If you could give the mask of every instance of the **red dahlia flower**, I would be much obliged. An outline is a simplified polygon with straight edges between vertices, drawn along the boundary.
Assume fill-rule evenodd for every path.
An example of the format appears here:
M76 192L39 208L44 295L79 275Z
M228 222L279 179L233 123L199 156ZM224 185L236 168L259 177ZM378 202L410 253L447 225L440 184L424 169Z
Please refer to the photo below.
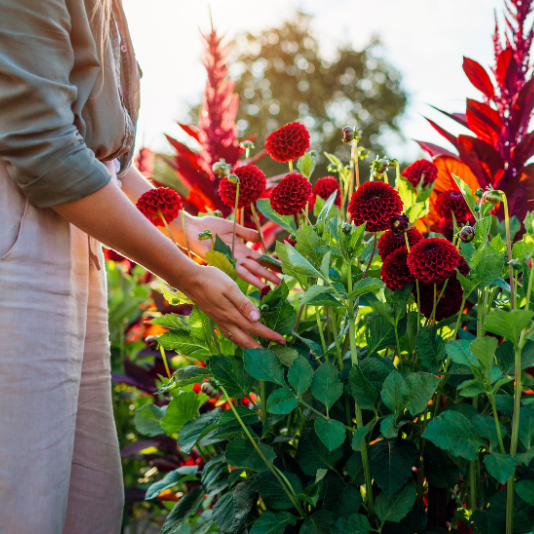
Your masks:
M339 183L337 179L331 176L327 176L319 179L316 183L313 188L313 197L310 202L310 206L314 205L316 201L316 197L318 196L324 200L328 199L334 191L337 191L337 195L335 201L335 205L341 208L341 192Z
M436 209L440 217L444 217L445 219L452 220L452 214L454 211L454 215L458 224L467 222L472 215L470 210L465 201L461 192L457 191L446 191L438 194L435 204Z
M353 194L348 209L352 219L357 226L367 222L366 231L371 232L376 232L385 230L389 228L390 220L393 216L401 213L403 206L402 202L398 193L394 188L383 182L375 181L363 183Z
M449 279L444 292L439 301L436 308L436 320L438 321L456 314L460 311L463 295L463 290L455 275ZM419 283L421 313L428 318L432 315L434 300L434 284ZM436 298L438 298L443 288L444 283L436 285Z
M312 198L312 189L311 184L307 178L297 173L292 173L281 179L279 183L271 192L270 200L272 208L278 213L282 215L293 215L298 213L305 207L307 202Z
M466 261L464 257L460 256L460 262L457 268L460 273L461 274L465 277L469 274L470 270L470 268Z
M382 279L388 288L393 291L397 290L409 283L415 281L410 271L407 262L408 253L405 246L394 250L384 261L381 270L381 275Z
M383 261L395 250L406 246L406 243L404 234L398 235L394 234L391 229L387 229L379 239L378 244L379 255ZM412 247L420 241L424 239L423 235L414 227L410 227L407 231L409 246Z
M310 135L305 126L297 122L292 122L276 130L269 135L266 140L265 147L267 151L274 160L278 162L285 163L291 161L304 155L306 151L310 146Z
M436 180L438 172L438 168L433 162L423 159L419 159L410 165L402 172L402 176L408 180L415 189L419 184L423 177L423 187L426 187Z
M448 218L442 217L439 222L438 229L439 233L441 233L444 237L450 241L452 241L454 235L454 231L452 218ZM472 216L466 221L459 221L457 218L457 225L461 227L466 224L470 226L475 226L476 220Z
M156 189L152 189L144 193L139 199L136 205L139 210L156 226L165 226L159 214L160 212L163 216L168 224L178 217L179 212L182 210L182 203L181 198L176 191L167 187L161 187Z
M408 257L408 264L413 277L428 284L438 284L451 277L455 272L455 268L460 265L460 255L454 246L447 240L440 238L429 238L421 241L412 248Z
M257 167L253 165L245 165L234 170L234 173L240 178L239 191L238 208L249 206L251 202L255 202L265 192L266 186L266 181L265 174ZM226 205L233 208L235 207L237 185L230 182L226 176L220 180L219 187L219 193L221 198Z

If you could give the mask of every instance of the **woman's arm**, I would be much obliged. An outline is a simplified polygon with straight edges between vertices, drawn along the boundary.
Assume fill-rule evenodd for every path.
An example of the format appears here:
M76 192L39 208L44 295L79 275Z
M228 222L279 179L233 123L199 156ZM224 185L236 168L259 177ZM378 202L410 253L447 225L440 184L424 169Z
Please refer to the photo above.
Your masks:
M207 229L211 231L213 235L218 235L226 243L231 245L233 233L233 222L216 217L194 217L186 213L186 229L189 243L191 250L203 258L212 245L209 241L199 241L197 237L199 233ZM254 260L261 255L256 251L250 249L238 239L236 243L235 253L237 274L245 281L261 289L266 285L259 279L266 279L277 285L281 282L279 278L273 273L259 264ZM132 167L121 177L122 189L132 202L136 203L140 196L153 187L136 168ZM246 241L259 242L259 233L237 224L237 237ZM170 226L174 235L181 245L186 245L180 216ZM159 227L162 232L166 234L167 230L163 227Z
M166 237L160 232L142 215L113 180L98 191L78 200L56 206L52 208L60 215L85 232L143 266L185 294L216 323L223 333L239 346L247 348L261 347L249 334L253 334L285 345L285 339L258 322L260 315L253 303L240 291L237 285L225 274L217 268L200 266L185 255Z

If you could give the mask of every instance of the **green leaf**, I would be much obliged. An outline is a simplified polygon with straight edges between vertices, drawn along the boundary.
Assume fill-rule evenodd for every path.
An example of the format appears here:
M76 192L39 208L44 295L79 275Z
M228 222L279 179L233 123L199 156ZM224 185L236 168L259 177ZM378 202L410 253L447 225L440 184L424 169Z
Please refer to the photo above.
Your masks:
M302 396L303 394L311 385L314 373L312 368L304 356L299 355L294 361L291 366L288 373L288 379L289 383L294 389L298 397Z
M266 406L268 412L275 414L287 414L293 411L299 403L298 398L287 388L283 387L273 392L268 398Z
M195 392L192 391L188 392L182 392L178 395L174 396L167 408L166 412L161 422L162 426L166 434L171 434L176 432L180 432L184 425L189 421L197 416L199 405L199 397Z
M429 208L427 202L417 202L404 211L409 220L410 224L415 224L417 220L424 216L429 212Z
M214 250L210 250L205 253L205 259L208 265L215 267L219 269L229 276L234 282L237 278L237 273L233 266L228 259L225 254Z
M235 488L226 493L218 500L213 509L213 520L219 529L226 534L237 534L244 523L253 505L255 494L247 488L246 483L239 483Z
M332 513L324 509L321 509L306 517L306 518L298 534L331 534L332 531L330 526L333 522Z
M373 421L372 422L363 427L357 429L354 433L353 438L351 444L353 450L357 452L361 451L361 446L363 441L370 432L371 432L375 425Z
M479 367L479 362L471 351L470 348L470 340L465 339L450 342L446 344L445 349L446 352L453 362L461 365Z
M226 450L226 459L229 465L236 468L241 468L250 469L254 471L261 472L267 470L268 468L264 461L251 443L247 439L239 438L228 443ZM260 442L256 443L268 462L272 464L276 456L272 448Z
M486 389L483 383L477 379L469 380L462 383L457 389L462 396L466 398L471 398L483 393Z
M297 228L293 216L284 216L280 215L273 210L270 203L270 199L266 198L264 199L258 199L257 204L258 210L268 219L274 222L279 225L286 230L291 233L295 232Z
M349 298L354 298L369 292L375 293L386 286L381 280L374 278L365 278L367 279L360 280L353 285L353 290L349 296Z
M135 410L135 425L138 431L142 434L150 436L153 436L164 433L161 423L167 409L167 406L159 407L153 404L146 404Z
M212 518L213 510L208 509L202 513L202 514L195 523L190 532L190 534L208 534L212 529L215 525Z
M398 181L397 185L398 191L404 206L408 208L415 204L417 201L417 193L413 186L405 178L401 177Z
M531 404L523 407L520 409L520 413L519 438L520 441L527 450L531 448L533 444L534 434L534 405Z
M337 196L337 191L334 191L329 197L326 201L323 207L317 216L317 221L318 223L322 221L326 218L331 209L334 204L335 200Z
M384 438L389 439L398 437L399 430L396 423L397 415L395 414L391 414L386 417L380 421L380 431Z
M217 424L221 418L223 412L219 410L214 410L209 412L202 414L197 418L186 422L180 432L178 438L178 445L181 451L189 454L191 450L196 444L201 435L210 427Z
M339 518L333 526L332 529L332 534L368 534L374 530L371 526L366 516L359 514L352 514L352 515Z
M522 310L505 311L501 309L493 309L488 315L484 323L484 329L499 335L517 344L522 330L529 327L531 321L534 316L534 312L530 311Z
M318 469L335 470L335 464L344 456L341 447L330 452L323 443L319 439L315 432L310 429L305 429L302 433L297 452L296 459L303 473L309 476L315 476Z
M208 346L205 342L195 338L185 331L181 330L177 331L170 331L166 332L157 338L158 343L165 349L175 351L179 354L190 356L201 359L210 355L210 351Z
M475 224L474 228L475 232L475 236L473 240L473 245L478 249L480 245L484 243L487 239L490 230L491 222L491 215L486 217L482 218Z
M491 254L482 258L478 265L473 269L468 278L472 281L472 289L479 288L477 289L482 289L492 284L496 279L500 277L504 264L504 257L500 254Z
M417 454L417 447L413 443L406 440L382 440L372 445L369 449L369 460L371 472L377 484L384 492L389 497L393 496L406 482L410 478Z
M318 296L324 293L331 291L331 289L329 286L325 286L313 285L305 292L299 302L300 306L307 304Z
M194 306L189 318L188 324L190 333L194 338L211 343L213 328L213 322L196 306Z
M303 176L309 179L312 174L316 164L315 159L311 157L307 152L303 156L298 159L297 166Z
M458 456L470 460L476 460L478 456L477 452L479 447L483 444L477 435L471 422L463 415L456 411L448 410L429 422L423 436L426 439L430 441L440 448L447 451L454 456Z
M163 526L160 534L176 534L190 517L198 509L204 498L204 488L200 487L190 491L183 496L168 515Z
M379 396L378 392L365 376L362 371L359 365L353 365L349 373L349 381L351 394L361 409L374 409L377 400Z
M261 322L271 329L283 335L290 334L296 323L297 313L294 307L287 300L289 290L284 279L281 284L274 290L263 297L261 304Z
M453 174L451 175L457 184L463 196L465 201L469 208L475 220L478 216L475 214L476 198L474 197L470 188L461 178Z
M472 420L475 431L481 436L489 441L491 448L495 449L498 445L498 438L494 418L488 415L483 415L477 414ZM503 438L507 435L506 427L501 423L499 423L501 434Z
M297 350L291 347L284 345L276 345L272 347L273 351L277 356L283 365L287 367L291 367L295 360L298 358L299 354Z
M288 260L292 266L292 270L299 275L316 278L322 278L323 275L312 266L296 249L289 244L285 242L286 253Z
M316 432L319 438L330 452L341 446L345 440L346 436L346 431L343 424L337 420L331 419L326 420L322 418L316 419L314 424Z
M250 530L250 534L283 534L288 525L295 526L297 521L296 517L288 512L277 512L277 513L266 511L257 519Z
M493 365L495 352L499 341L493 337L485 336L471 341L470 348L472 353L474 354L481 366L487 370L490 370Z
M490 247L494 250L496 254L498 254L502 255L506 250L507 246L500 235L501 234L497 234L497 236L493 237L489 244L490 244Z
M268 255L261 255L256 261L260 263L266 263L272 265L281 269L282 267L282 262Z
M281 386L285 386L284 371L282 364L274 352L268 349L244 349L244 361L247 372L256 379L273 382Z
M314 397L324 404L329 410L343 393L343 385L339 379L339 373L336 367L329 362L327 362L320 366L316 371L313 377L311 387L311 391Z
M516 482L514 487L521 499L532 506L534 506L534 480L531 479L527 480L523 480Z
M396 342L394 326L384 316L379 315L371 318L367 324L367 328L365 333L368 346L368 355L379 351L389 346L395 346Z
M516 463L513 457L508 454L493 453L485 456L484 459L484 463L489 474L502 484L505 484L508 479L515 473Z
M158 392L158 394L169 392L177 388L196 383L200 383L207 377L213 376L209 369L199 366L192 366L188 366L177 370L174 374L171 379L166 385L162 386Z
M416 337L415 349L418 359L423 366L431 372L438 373L445 356L445 343L444 341L433 326L422 327Z
M385 380L382 387L381 394L382 401L393 413L404 403L404 397L402 391L404 380L400 373L396 372L391 372Z
M252 389L255 380L246 372L242 359L231 356L212 356L210 359L210 368L213 375L225 389L230 397L239 398L247 396Z
M148 487L145 497L145 500L150 500L156 498L163 491L172 488L181 482L185 477L188 480L195 479L195 475L197 470L197 466L182 466L186 468L194 468L184 470L183 468L179 468L166 474L164 478L159 481L152 484Z
M410 511L413 507L416 497L416 490L414 486L409 484L389 499L385 493L379 494L376 500L376 513L380 520L383 522L387 521L399 523Z
M321 240L314 229L310 226L303 224L298 229L295 234L297 238L296 250L305 257L311 259L314 264L319 265L321 258L321 254L316 251L321 245Z
M165 328L172 330L182 330L186 329L187 325L183 317L172 313L168 313L159 317L156 317L149 321L148 320L149 324L162 326Z
M416 372L407 376L402 387L402 391L405 401L405 408L409 411L412 416L416 416L426 409L440 382L441 379L432 374L423 372Z
M245 406L234 406L235 409L240 418L246 426L254 424L258 421L258 415ZM239 421L235 415L233 410L229 409L222 413L218 425L219 428L230 427L240 427L241 425Z

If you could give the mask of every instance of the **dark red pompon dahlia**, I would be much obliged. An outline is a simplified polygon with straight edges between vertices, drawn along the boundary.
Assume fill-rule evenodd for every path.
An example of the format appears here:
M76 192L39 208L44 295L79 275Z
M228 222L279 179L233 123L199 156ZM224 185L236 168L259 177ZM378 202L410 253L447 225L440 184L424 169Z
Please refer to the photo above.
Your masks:
M348 209L352 219L357 227L367 221L366 231L371 232L383 231L389 228L390 224L390 219L394 216L402 212L403 204L398 193L394 188L383 182L375 181L363 183L353 194Z
M460 255L454 246L448 241L442 238L429 238L421 241L412 248L408 256L408 263L411 273L416 279L429 284L438 284L455 274L455 270L460 264Z
M402 176L408 180L415 189L419 184L422 178L423 180L422 186L426 187L435 181L439 170L433 162L423 159L419 159L410 165L402 172Z
M439 321L457 314L460 310L463 297L463 291L461 286L455 276L450 278L443 294L439 300L436 309L436 320ZM432 314L434 302L434 284L426 284L419 284L421 312L426 318L430 318ZM443 283L436 285L436 298L438 298L443 288Z
M444 237L451 242L454 236L454 231L452 218L448 218L442 217L438 224L438 232L442 234ZM457 225L460 227L466 224L470 226L475 226L476 220L472 216L466 221L459 221L457 218Z
M327 176L319 179L316 183L313 188L313 197L309 204L312 206L315 204L317 195L324 200L328 199L334 191L337 191L335 202L335 206L341 207L341 193L340 186L338 181L335 177Z
M239 191L238 208L248 207L251 202L258 200L265 191L266 187L266 181L265 174L257 167L253 165L245 165L234 170L234 173L240 178ZM227 177L223 177L219 183L219 194L224 203L228 206L234 208L235 205L237 185L230 182Z
M310 135L305 126L297 122L292 122L276 130L269 135L266 140L265 147L270 156L277 162L286 163L304 155L310 146Z
M152 189L144 193L139 199L136 205L139 210L156 226L165 226L159 214L160 212L168 224L178 217L179 212L182 210L182 200L178 193L174 190L167 187L161 187L156 189Z
M380 257L383 261L393 252L398 249L406 246L406 243L404 234L399 235L395 235L390 228L382 234L378 241L378 248ZM424 239L423 235L414 227L410 227L407 231L408 241L411 248L419 242Z
M457 191L446 191L438 194L435 205L438 214L445 219L452 220L452 214L454 211L454 215L459 226L468 221L472 215L472 214L463 197L461 192Z
M383 281L391 291L395 291L407 284L414 281L413 276L410 271L407 262L408 253L406 247L402 247L395 250L385 259L381 268L381 276Z
M305 208L306 204L312 197L312 189L311 184L307 178L297 173L292 173L281 179L279 183L271 192L270 200L272 208L278 213L282 215L293 215L298 213Z
M460 256L460 260L459 264L457 268L461 275L465 276L466 278L470 271L470 268L466 261L464 257Z

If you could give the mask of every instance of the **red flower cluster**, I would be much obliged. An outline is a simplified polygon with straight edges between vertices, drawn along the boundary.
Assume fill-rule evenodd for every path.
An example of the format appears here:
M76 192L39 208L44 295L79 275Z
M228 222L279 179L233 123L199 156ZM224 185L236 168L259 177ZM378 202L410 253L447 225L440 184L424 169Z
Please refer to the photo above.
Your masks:
M389 226L392 217L401 213L403 206L402 202L398 193L394 188L383 182L375 181L363 183L353 194L348 209L352 219L357 226L367 222L366 231L371 232L376 232L386 230Z
M156 226L165 226L160 216L160 212L168 224L178 217L179 212L182 210L182 203L181 198L176 191L167 187L161 187L156 189L152 189L144 193L139 199L136 205L139 210Z
M463 290L455 275L449 279L444 292L439 301L436 307L436 320L438 321L451 316L459 312L463 298ZM420 311L427 318L431 317L434 303L434 284L419 283L420 299ZM436 298L438 298L443 288L444 283L436 285Z
M297 122L292 122L276 130L269 135L266 140L265 147L270 156L277 162L286 163L304 155L306 151L310 146L310 135L305 126Z
M378 240L378 248L380 257L383 261L393 252L398 249L406 246L406 243L404 234L398 235L394 234L391 229L387 229ZM414 227L410 227L406 232L410 248L412 247L424 239L423 235Z
M437 211L440 216L448 220L452 220L452 214L454 211L454 215L458 224L467 222L472 215L470 210L465 201L461 192L457 191L446 191L438 194L435 205Z
M310 206L314 205L316 201L316 197L318 196L324 200L328 199L334 191L337 191L337 195L335 201L335 205L341 208L341 192L339 183L337 179L331 176L327 176L319 179L316 183L313 188L313 197L310 202Z
M452 219L448 219L444 217L442 217L439 222L438 229L439 233L441 233L444 237L450 241L452 241L454 233L453 223ZM466 225L471 226L475 226L476 220L471 216L468 221L457 221L458 226Z
M408 180L415 189L419 184L423 177L423 187L426 187L435 181L439 170L433 162L423 159L419 159L410 165L402 172L402 176Z
M303 176L297 173L293 173L282 178L277 186L272 190L270 198L271 206L276 212L282 215L293 215L298 213L305 207L307 202L312 198L312 190L311 183Z
M455 272L456 267L460 266L460 256L454 246L447 240L440 238L429 238L421 241L412 248L408 257L408 263L411 273L416 279L429 284L438 284L451 277Z
M257 167L253 165L246 165L237 168L234 172L240 179L239 190L238 208L243 208L249 206L251 202L258 200L265 191L266 187L266 181L265 174ZM226 176L220 180L219 187L219 193L221 198L226 205L233 208L235 207L237 185L230 182Z
M407 284L414 281L413 276L410 271L407 262L408 253L405 246L392 251L384 260L381 270L381 276L383 281L390 290L395 291Z

